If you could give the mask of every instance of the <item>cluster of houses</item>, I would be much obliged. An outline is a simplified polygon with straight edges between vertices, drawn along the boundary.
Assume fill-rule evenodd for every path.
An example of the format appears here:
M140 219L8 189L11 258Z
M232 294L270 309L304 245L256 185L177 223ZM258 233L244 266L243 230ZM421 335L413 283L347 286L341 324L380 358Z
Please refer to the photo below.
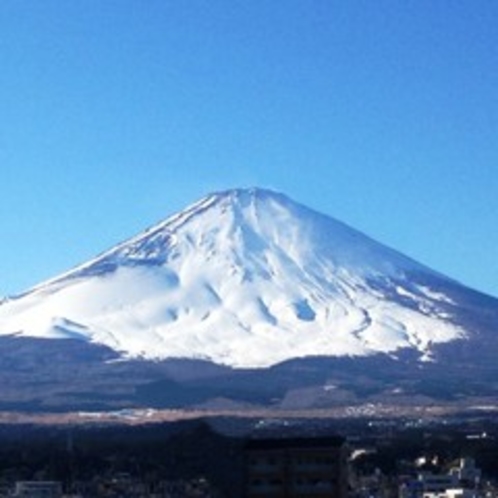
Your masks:
M482 482L482 472L476 465L473 458L460 458L458 463L450 467L448 471L439 472L424 470L404 475L386 476L378 470L371 475L356 476L355 482L350 487L350 494L356 498L379 498L384 497L393 498L498 498L498 490L489 483Z
M473 459L469 458L461 458L457 466L452 467L447 473L437 474L429 472L420 472L416 478L408 479L401 483L399 490L399 498L477 498L481 496L481 470L477 468Z
M5 498L98 498L102 497L125 498L222 498L205 479L162 481L151 486L137 478L122 474L109 479L103 479L98 482L75 483L72 490L68 492L64 492L62 483L58 481L18 481L12 489L4 491L0 497Z
M463 458L445 473L421 471L416 475L406 476L397 476L390 486L380 485L381 472L358 482L351 479L349 452L345 439L333 436L329 437L286 437L258 438L249 440L244 447L245 472L240 498L368 498L494 498L497 494L483 489L481 472L472 458ZM153 490L128 475L121 475L99 487L75 490L70 494L64 494L61 482L45 481L20 481L7 493L0 496L22 498L90 498L102 496L146 498L217 498L222 496L204 479L164 483Z

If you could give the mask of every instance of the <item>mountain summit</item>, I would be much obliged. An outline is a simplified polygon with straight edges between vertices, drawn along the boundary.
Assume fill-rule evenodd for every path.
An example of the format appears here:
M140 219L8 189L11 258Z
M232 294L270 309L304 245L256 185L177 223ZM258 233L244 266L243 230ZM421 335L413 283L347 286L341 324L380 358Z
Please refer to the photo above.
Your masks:
M161 360L169 358L200 359L237 368L263 368L295 358L322 356L370 356L380 352L395 357L399 352L410 350L423 360L432 360L434 346L466 338L470 332L460 318L455 296L462 294L464 287L341 223L293 201L282 194L260 189L236 189L210 195L181 212L80 266L0 305L0 334L53 339L71 338L107 346L126 358Z

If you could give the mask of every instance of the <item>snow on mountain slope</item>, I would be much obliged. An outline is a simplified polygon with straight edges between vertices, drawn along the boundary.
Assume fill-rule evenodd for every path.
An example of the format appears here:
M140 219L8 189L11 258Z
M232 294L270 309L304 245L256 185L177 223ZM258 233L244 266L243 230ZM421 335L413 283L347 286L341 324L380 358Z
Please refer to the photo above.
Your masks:
M378 352L393 352L401 348L412 348L429 357L431 345L463 337L465 332L450 321L444 304L450 300L445 295L415 282L413 275L427 275L440 280L445 278L339 222L296 203L281 194L259 189L240 189L210 195L187 209L79 267L0 305L0 333L52 338L77 338L107 345L128 357L141 357L149 359L178 358L200 358L235 367L265 367L291 358L320 355L369 355ZM386 298L385 286L395 298Z

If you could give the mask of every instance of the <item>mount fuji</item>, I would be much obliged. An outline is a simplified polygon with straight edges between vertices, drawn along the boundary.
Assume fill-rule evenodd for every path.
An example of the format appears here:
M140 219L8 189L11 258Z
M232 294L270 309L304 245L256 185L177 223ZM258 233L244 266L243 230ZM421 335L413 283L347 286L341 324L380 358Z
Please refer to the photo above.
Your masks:
M491 357L498 349L495 330L498 313L498 300L472 290L379 243L340 222L312 210L278 193L261 189L236 189L209 195L192 206L76 268L0 304L0 370L13 384L34 385L40 370L53 387L43 399L90 397L95 401L95 390L115 396L119 390L143 394L149 400L188 390L185 381L199 394L203 380L217 386L234 385L233 377L251 385L249 378L280 371L280 388L285 384L281 402L292 391L295 365L313 365L313 380L300 380L307 386L329 382L338 365L376 365L377 374L381 371L419 372L417 382L439 369L447 373L452 370L475 372L491 368ZM105 379L105 370L133 371L134 382ZM59 358L56 375L50 367L47 351ZM13 389L4 401L18 402ZM334 390L343 388L346 381L339 382L336 374ZM221 386L217 396L228 396ZM387 368L378 370L379 358ZM21 399L33 403L32 394Z

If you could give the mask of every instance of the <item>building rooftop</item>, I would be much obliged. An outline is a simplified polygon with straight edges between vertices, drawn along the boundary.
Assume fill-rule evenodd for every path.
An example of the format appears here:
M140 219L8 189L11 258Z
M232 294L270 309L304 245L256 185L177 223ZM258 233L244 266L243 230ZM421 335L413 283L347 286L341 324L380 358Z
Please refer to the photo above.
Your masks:
M249 450L283 449L300 448L312 448L341 447L345 442L345 438L338 436L314 437L283 437L259 438L254 438L247 441L245 447Z

